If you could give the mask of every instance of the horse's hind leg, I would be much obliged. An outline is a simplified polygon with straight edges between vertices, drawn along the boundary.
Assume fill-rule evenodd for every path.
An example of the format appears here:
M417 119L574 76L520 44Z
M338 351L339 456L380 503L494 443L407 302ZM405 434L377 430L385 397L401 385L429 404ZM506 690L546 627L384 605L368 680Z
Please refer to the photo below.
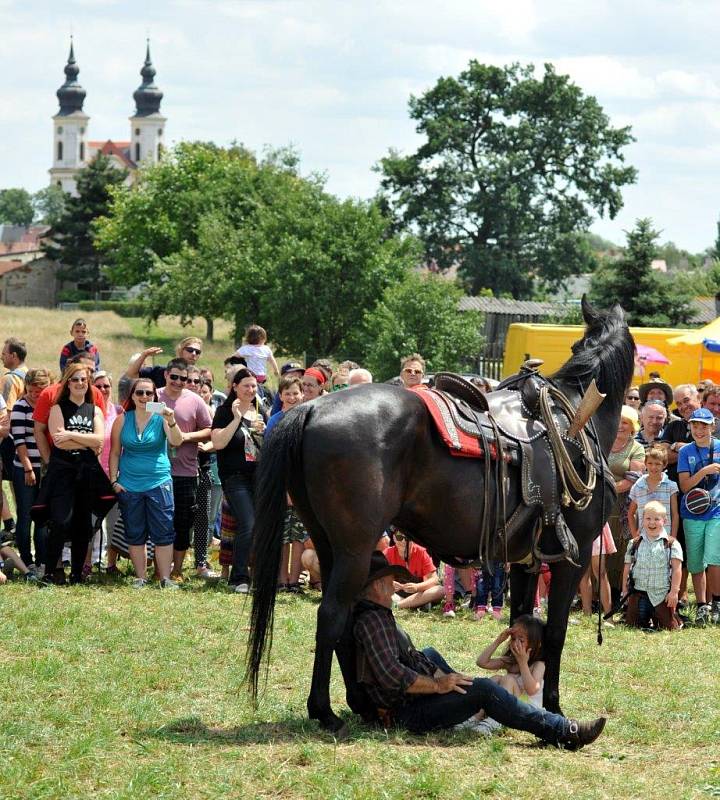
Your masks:
M360 591L367 576L367 559L335 552L328 580L323 572L323 596L317 615L316 646L311 688L307 703L310 718L318 720L323 727L333 732L338 732L343 726L342 720L334 714L331 707L329 689L333 652L346 631L351 604ZM321 568L324 561L321 556Z

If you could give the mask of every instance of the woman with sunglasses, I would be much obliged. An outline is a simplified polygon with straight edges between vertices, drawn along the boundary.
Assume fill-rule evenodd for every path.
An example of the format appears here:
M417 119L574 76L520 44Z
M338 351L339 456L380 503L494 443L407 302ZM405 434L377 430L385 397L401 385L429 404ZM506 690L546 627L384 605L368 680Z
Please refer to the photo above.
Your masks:
M422 387L425 370L425 361L419 353L414 353L407 356L401 360L401 365L400 378L405 388Z
M33 516L37 525L41 517L49 518L49 533L47 547L46 580L53 576L54 583L64 583L64 572L55 572L64 542L68 540L72 541L70 583L81 583L87 548L93 534L92 514L96 516L99 524L114 503L112 489L96 455L104 440L104 422L102 409L94 404L92 389L86 367L81 364L70 364L63 375L57 399L51 408L48 421L48 431L53 439L47 474L43 481Z
M180 447L183 437L175 419L174 411L166 407L160 414L147 410L148 401L157 401L157 392L151 379L139 378L133 384L130 395L125 404L125 414L115 420L112 431L109 466L112 486L118 498L131 560L137 577L133 585L137 589L147 585L147 565L146 542L149 538L155 546L155 560L161 589L174 589L178 587L170 580L175 532L173 523L174 501L168 446Z

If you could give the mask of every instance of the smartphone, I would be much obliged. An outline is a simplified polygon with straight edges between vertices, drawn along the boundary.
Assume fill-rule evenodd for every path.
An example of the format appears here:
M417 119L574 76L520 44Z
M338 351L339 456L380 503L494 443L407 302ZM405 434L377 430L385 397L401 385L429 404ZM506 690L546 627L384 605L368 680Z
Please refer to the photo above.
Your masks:
M164 402L152 401L147 402L145 407L148 412L153 413L162 414L166 407L166 405Z

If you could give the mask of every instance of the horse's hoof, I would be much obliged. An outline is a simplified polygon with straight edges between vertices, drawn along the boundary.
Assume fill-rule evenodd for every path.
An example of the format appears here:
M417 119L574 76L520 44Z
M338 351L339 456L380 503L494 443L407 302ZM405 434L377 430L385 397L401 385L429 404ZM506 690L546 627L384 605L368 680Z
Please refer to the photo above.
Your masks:
M338 717L334 713L330 712L322 715L310 715L311 719L317 720L321 727L326 731L337 738L342 730L347 728L346 724Z

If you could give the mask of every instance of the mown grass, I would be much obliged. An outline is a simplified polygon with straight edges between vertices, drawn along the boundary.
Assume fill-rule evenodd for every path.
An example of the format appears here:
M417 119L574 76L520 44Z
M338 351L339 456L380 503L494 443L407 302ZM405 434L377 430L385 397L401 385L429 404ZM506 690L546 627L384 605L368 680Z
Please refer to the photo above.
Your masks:
M420 737L371 729L352 719L350 739L338 744L306 719L305 703L312 666L316 596L279 598L272 660L266 689L257 712L251 708L241 681L249 602L195 580L183 592L133 591L127 583L38 590L16 583L0 587L2 684L0 690L0 797L5 798L382 798L386 799L572 796L576 798L712 797L720 795L719 629L650 635L617 627L606 631L604 646L596 646L594 626L588 620L570 628L563 667L562 696L565 712L580 717L608 714L607 731L596 744L576 754L541 747L527 734L508 732L489 740L449 733ZM401 613L401 621L418 645L434 644L460 669L471 671L475 655L500 628L490 619L477 624L463 613L451 622L433 615ZM331 689L335 708L349 718L336 668Z

